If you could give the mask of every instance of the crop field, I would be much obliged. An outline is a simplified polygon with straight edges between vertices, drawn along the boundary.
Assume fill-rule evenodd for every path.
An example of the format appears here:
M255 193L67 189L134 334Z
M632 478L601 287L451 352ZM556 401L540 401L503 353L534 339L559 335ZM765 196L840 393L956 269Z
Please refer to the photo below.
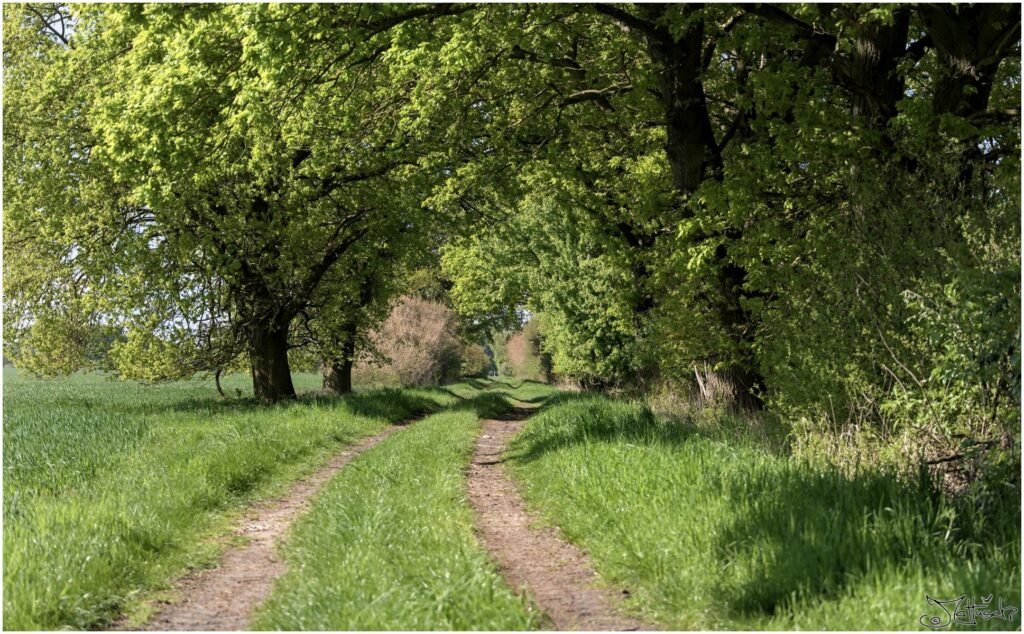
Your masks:
M34 381L7 367L4 371L4 629L89 628L105 622L141 593L158 588L190 566L210 562L224 545L209 537L223 531L225 519L250 501L270 495L324 459L332 450L380 430L385 425L458 402L453 392L441 389L369 390L344 398L309 398L264 409L248 399L220 401L209 382L189 381L146 387L85 374L58 381ZM295 375L298 389L318 388L319 376ZM225 379L227 390L243 389L247 376Z

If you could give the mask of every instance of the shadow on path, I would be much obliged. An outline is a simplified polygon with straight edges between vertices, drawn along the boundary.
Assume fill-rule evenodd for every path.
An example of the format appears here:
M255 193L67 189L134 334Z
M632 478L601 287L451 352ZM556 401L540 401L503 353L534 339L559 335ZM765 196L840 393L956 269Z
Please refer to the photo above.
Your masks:
M540 408L536 405L514 407L495 418L485 419L467 476L469 498L477 516L476 528L479 538L488 549L511 585L526 590L534 599L548 621L547 627L557 630L628 631L655 628L620 613L617 609L619 594L612 590L595 586L597 578L584 553L561 538L554 527L536 528L514 484L505 474L501 459L510 439L522 429L524 420Z

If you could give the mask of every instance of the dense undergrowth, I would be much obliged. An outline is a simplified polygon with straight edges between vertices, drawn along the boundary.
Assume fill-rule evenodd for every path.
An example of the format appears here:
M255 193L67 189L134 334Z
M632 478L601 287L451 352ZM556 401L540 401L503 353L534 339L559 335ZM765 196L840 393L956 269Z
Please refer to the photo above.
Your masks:
M630 606L654 622L675 629L916 629L922 615L945 617L941 608L927 603L926 595L940 599L993 596L992 603L1020 607L1020 488L1004 481L1003 490L980 489L953 500L938 492L926 473L915 477L872 464L841 468L792 457L752 435L729 434L728 439L700 432L697 427L655 416L644 406L599 396L564 394L531 419L510 450L512 472L523 482L526 499L574 541L587 548L604 580L631 590ZM1019 629L1019 613L1011 620L980 620L976 627Z
M519 390L497 384L499 389L467 399L452 409L429 417L360 456L318 494L312 512L299 521L286 549L291 571L279 580L256 625L262 629L309 630L514 630L536 627L536 612L529 610L525 600L508 589L473 534L471 512L465 500L464 475L479 428L479 418L493 416L510 407L504 393L527 399L539 397L546 388L527 384Z
M87 374L56 381L30 380L7 368L4 372L4 629L88 628L103 624L139 594L160 587L188 566L207 561L216 553L211 540L232 512L251 500L270 494L319 462L329 452L398 421L460 402L454 392L474 389L465 385L447 388L363 391L345 398L307 397L266 409L250 399L218 400L209 382L185 381L146 387ZM248 383L244 376L226 378L225 386L231 394ZM296 376L299 389L313 389L320 377Z

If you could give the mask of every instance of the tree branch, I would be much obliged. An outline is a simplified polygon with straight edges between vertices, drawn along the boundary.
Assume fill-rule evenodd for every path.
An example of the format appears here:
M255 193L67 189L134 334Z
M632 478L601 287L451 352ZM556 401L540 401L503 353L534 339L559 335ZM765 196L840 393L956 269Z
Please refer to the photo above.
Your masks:
M611 18L617 22L628 31L632 29L638 31L643 34L662 41L671 40L671 37L668 31L621 8L611 4L595 3L590 6L597 12Z
M299 287L299 292L293 297L294 309L299 311L303 308L323 277L330 269L351 246L363 238L370 231L365 227L360 228L332 246L329 245L337 240L343 230L349 227L368 213L371 208L363 208L348 216L339 223L328 242L328 248L320 262L313 266L308 276Z
M402 14L391 16L375 21L369 20L359 25L374 34L383 32L410 20L422 17L434 18L461 14L476 8L475 4L438 3L414 9Z
M811 40L834 49L838 41L836 36L820 30L810 24L796 18L776 5L760 3L741 5L744 10L768 20L787 25L793 27L802 38Z
M385 175L393 169L403 165L414 165L414 162L405 160L396 160L365 171L345 174L339 169L323 180L317 189L314 193L314 197L319 198L327 195L338 186L367 180ZM303 177L305 180L309 177Z
M741 12L734 15L725 23L721 27L722 32L720 36L711 39L706 45L702 55L702 69L708 69L719 39L730 32L748 13L746 12Z
M55 37L65 46L69 46L69 40L66 36L66 27L64 27L64 18L58 7L57 12L57 16L60 20L64 32L60 32L53 26L55 21L52 21L43 15L40 11L30 4L22 5L36 16L42 24L42 29L48 32Z
M532 51L528 51L522 48L518 45L515 45L509 55L509 59L520 59L554 67L565 68L578 71L585 70L576 61L567 57L550 59L546 60L542 58Z
M602 106L610 110L614 110L607 98L612 95L628 93L633 89L633 85L618 85L617 84L601 89L590 89L582 90L567 96L561 102L562 107L577 103L588 101L596 101Z

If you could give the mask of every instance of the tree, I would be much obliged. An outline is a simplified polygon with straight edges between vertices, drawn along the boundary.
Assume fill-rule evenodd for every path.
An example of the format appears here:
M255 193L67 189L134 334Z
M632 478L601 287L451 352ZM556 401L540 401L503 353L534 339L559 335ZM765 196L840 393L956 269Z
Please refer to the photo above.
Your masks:
M420 386L437 385L443 381L459 376L462 345L458 335L458 319L454 312L439 303L408 296L404 296L395 304L388 317L372 335L375 350L379 352L383 365L395 373L403 386Z
M447 8L387 9L364 21L358 7L186 6L139 5L83 8L73 39L77 45L64 53L60 73L91 78L74 94L78 100L70 116L81 129L88 152L80 161L101 175L75 185L80 191L105 178L113 187L104 191L117 210L100 221L103 231L80 241L65 235L59 243L71 252L78 290L97 300L92 314L123 325L126 340L114 353L118 371L127 376L169 378L205 367L219 367L240 353L249 355L256 397L267 402L294 395L287 358L291 323L312 301L331 270L367 242L375 245L391 231L419 222L422 200L434 171L420 162L427 153L404 93L409 87L392 80L386 54L394 42L389 28L401 22L446 12ZM27 230L42 217L56 219L59 231L88 225L96 213L76 197L73 205L50 201L11 212L13 231ZM37 125L22 145L31 148L50 131ZM57 147L45 163L59 164L69 154ZM295 42L307 42L300 56ZM154 371L155 358L167 359Z
M13 95L5 157L8 237L17 245L4 274L12 293L4 299L20 356L41 367L76 368L100 329L112 328L111 362L123 372L153 378L215 367L248 354L262 397L286 393L287 347L303 345L326 359L328 387L346 390L347 367L402 286L394 280L437 256L452 285L433 284L431 298L449 297L480 334L516 328L526 311L543 316L543 349L551 353L555 371L594 387L644 388L657 381L683 382L710 366L735 399L792 420L864 420L891 432L894 420L933 421L980 435L1020 411L1011 393L1018 384L1019 208L1019 7L1012 5L597 5L242 6L89 8L67 42L51 33L59 14L24 12L12 25L6 79ZM110 73L88 72L111 59ZM44 122L55 112L56 139ZM87 78L71 91L67 77Z
M605 321L628 295L604 285L590 305L580 302L594 274L528 275L545 264L545 245L553 246L548 262L601 259L609 275L629 275L636 293L628 311L636 317L631 333L572 371L641 376L637 366L601 367L595 362L642 341L625 356L634 361L648 354L659 375L682 378L707 360L732 375L742 401L751 384L786 413L797 401L823 412L837 400L873 402L875 420L904 384L926 385L920 377L944 355L909 320L926 319L907 295L949 284L942 271L986 272L989 302L1019 293L1010 283L1019 267L1011 237L1020 231L1013 209L1020 195L1015 173L1019 111L1014 86L1019 85L1019 9L1013 6L737 6L601 5L593 7L509 8L502 18L490 12L489 23L517 25L514 32L498 27L486 43L456 56L469 68L490 70L473 88L474 108L488 114L464 144L486 147L450 199L474 207L486 226L480 235L452 245L447 256L459 307L481 318L507 316L509 301L537 308L545 290L586 309L562 315L545 307L545 316L582 340L551 345L563 351L562 364L610 331ZM976 321L998 320L1002 344L986 335L942 346L999 348L1014 355L1013 310ZM529 214L542 215L541 227L573 219L553 234L524 231ZM1001 246L985 251L999 261L971 262L967 245L987 242ZM517 202L543 196L555 201L542 211ZM517 175L503 190L487 181L506 172ZM485 271L505 272L491 296ZM919 370L899 370L911 353L921 358ZM501 166L496 156L513 157L517 170ZM650 148L663 144L660 162Z

